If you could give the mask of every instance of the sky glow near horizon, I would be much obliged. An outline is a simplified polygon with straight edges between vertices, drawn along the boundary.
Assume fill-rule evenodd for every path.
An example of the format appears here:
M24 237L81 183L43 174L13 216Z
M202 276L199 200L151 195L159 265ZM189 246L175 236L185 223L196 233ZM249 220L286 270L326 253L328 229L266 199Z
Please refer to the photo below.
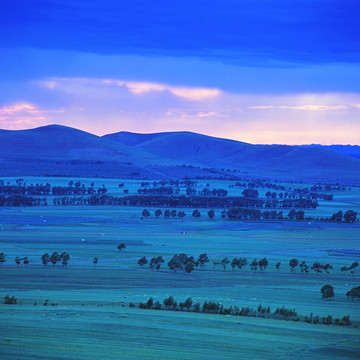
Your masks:
M0 129L26 129L55 123L74 127L99 135L121 131L129 131L145 133L168 131L190 131L254 143L302 144L307 143L338 144L360 144L360 32L358 24L360 5L355 1L315 0L287 2L282 0L272 1L258 0L235 2L231 0L183 1L168 2L156 0L150 5L142 0L119 2L108 0L103 2L74 0L34 1L21 0L14 2L6 0L0 4L0 32L5 35L0 39L0 92Z

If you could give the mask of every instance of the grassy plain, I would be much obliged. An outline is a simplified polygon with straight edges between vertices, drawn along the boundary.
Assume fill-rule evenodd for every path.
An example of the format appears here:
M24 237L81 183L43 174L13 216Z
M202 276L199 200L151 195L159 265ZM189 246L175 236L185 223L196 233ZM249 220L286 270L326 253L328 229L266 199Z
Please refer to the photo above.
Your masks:
M142 208L87 206L56 207L50 206L29 208L0 208L0 251L7 255L7 262L0 268L1 298L8 294L16 296L23 304L19 305L0 304L0 359L253 359L344 359L360 358L360 303L349 301L344 294L351 288L360 285L359 273L343 275L339 269L359 259L359 225L299 222L266 222L248 223L223 220L218 209L213 220L208 219L205 209L199 209L203 216L196 220L192 218L190 209L185 209L187 216L183 219L141 218ZM340 317L349 314L353 323L352 327L316 325L282 320L139 309L128 307L129 302L144 302L151 296L160 302L171 294L180 302L191 296L194 301L216 300L227 306L232 305L256 307L260 304L271 307L272 312L278 307L295 308L300 316L313 315ZM149 258L160 254L168 261L174 253L180 252L196 256L206 251L211 261L204 269L198 269L189 274L182 272L172 273L164 263L158 272L140 268L136 261L144 255ZM264 273L251 273L248 265L243 272L212 268L212 261L221 259L226 256L253 259L267 256L270 264ZM334 202L322 202L316 212L320 214L333 213L337 210L360 209L360 189L336 193ZM290 274L288 263L292 257L311 264L315 261L332 264L334 268L330 274ZM68 266L42 266L41 254L66 251L72 256ZM335 299L327 302L321 299L320 289L325 283L335 287ZM118 180L93 179L97 185L104 183L110 194L119 193ZM13 259L17 256L29 256L29 266L16 266ZM140 181L124 181L130 193L135 193ZM66 184L70 179L48 179L44 178L32 181ZM225 187L229 182L211 182L211 188ZM126 242L127 248L122 253L115 249L120 242ZM55 306L42 306L46 299L59 304ZM96 255L100 262L94 267L91 261ZM282 262L278 273L275 268L275 262ZM92 180L86 179L88 186ZM152 215L155 209L149 209Z

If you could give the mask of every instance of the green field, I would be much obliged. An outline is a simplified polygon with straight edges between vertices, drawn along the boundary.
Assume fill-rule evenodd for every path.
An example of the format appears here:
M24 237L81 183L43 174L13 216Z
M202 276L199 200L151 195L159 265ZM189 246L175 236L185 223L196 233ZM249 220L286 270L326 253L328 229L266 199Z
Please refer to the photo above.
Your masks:
M183 209L188 215L182 219L156 219L153 215L154 209L149 209L152 216L148 219L141 219L142 208L93 206L53 206L49 200L49 206L26 208L0 208L0 252L5 252L7 262L0 267L1 299L7 294L16 296L22 304L10 305L0 304L0 359L246 359L355 359L360 357L360 302L346 299L346 292L360 283L359 269L354 275L340 273L340 268L359 260L360 225L305 222L242 222L225 220L220 217L221 209L215 209L215 219L209 220L205 209L199 209L202 215L198 220L191 216L192 209ZM226 306L270 306L272 312L283 305L296 309L300 317L313 315L340 317L350 314L352 326L317 325L271 318L249 317L129 308L129 303L146 302L149 296L161 302L171 294L179 302L191 297L195 302L217 301ZM149 259L160 254L167 262L176 252L197 256L205 251L211 260L204 269L196 269L191 273L170 271L165 262L158 271L138 267L137 260L144 255ZM322 216L339 210L360 209L360 188L334 193L334 202L321 202L314 214ZM242 256L250 260L267 257L269 264L265 272L252 273L248 265L243 271L232 271L230 264L225 271L219 266L213 271L212 262L226 257L230 259ZM289 261L292 257L311 265L314 261L333 264L333 270L328 274L301 274L299 268L294 275L289 272ZM71 256L68 267L41 265L41 255L54 252L67 251ZM325 283L335 287L335 298L330 301L321 300L320 289ZM105 184L111 194L119 193L118 180L93 179L97 185ZM56 183L66 185L69 179L43 179L27 181ZM125 187L135 194L140 182L125 180ZM30 264L17 266L13 260L17 257L29 256ZM211 182L211 188L228 187L229 182ZM116 248L121 241L127 245L126 249L120 253ZM58 305L42 306L46 298ZM95 256L99 258L98 265L93 265L92 260ZM281 262L280 271L275 270L276 262ZM89 185L92 180L84 178L83 182ZM199 183L200 188L209 181Z

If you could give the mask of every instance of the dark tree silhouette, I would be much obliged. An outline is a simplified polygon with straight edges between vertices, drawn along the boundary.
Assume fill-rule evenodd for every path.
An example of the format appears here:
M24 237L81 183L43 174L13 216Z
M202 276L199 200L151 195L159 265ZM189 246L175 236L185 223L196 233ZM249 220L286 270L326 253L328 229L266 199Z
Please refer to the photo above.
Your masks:
M126 247L125 243L120 243L117 248L120 252L126 248Z
M143 268L143 266L147 264L148 262L147 258L145 257L147 256L144 256L137 261L139 262L137 262L140 267Z
M2 251L0 254L0 264L3 265L3 263L7 262L6 261L6 256Z
M54 267L56 264L60 259L60 255L56 252L55 252L51 255L50 260L50 261L53 265Z
M202 215L200 213L197 209L195 210L194 210L192 215L193 215L194 218L198 218Z
M298 260L296 259L292 259L289 261L290 271L291 272L295 273L296 269L295 269L298 265Z
M199 263L201 268L204 268L207 262L208 264L209 260L209 259L206 253L202 253L204 254L200 254L198 260Z
M209 210L208 213L207 212L209 218L212 219L214 218L215 214L214 210Z
M344 216L344 221L348 223L354 223L356 220L357 212L356 212L352 210L349 210L345 212L343 218Z
M50 257L48 253L44 253L46 254L43 254L41 258L43 265L47 265L50 260Z
M305 261L302 261L299 266L300 266L301 271L302 275L304 273L309 273L309 265L307 265Z
M19 265L21 264L21 261L18 256L16 256L15 261L16 264Z
M98 262L98 258L96 257L94 257L93 262L93 263L95 266Z
M65 266L69 265L68 264L69 259L70 261L70 256L67 252L63 252L60 256L60 260L62 261L62 265Z
M277 270L278 271L279 271L281 264L280 262L277 262L275 266Z
M325 285L320 289L322 296L322 298L326 300L330 298L330 299L334 297L335 296L334 291L334 287L330 285Z
M251 262L250 267L252 272L256 272L257 270L258 265L258 261L255 259Z
M221 264L225 272L227 264L231 263L230 262L226 256L223 260L222 258Z
M268 261L266 257L264 258L259 260L258 264L261 272L265 271L266 267L267 267L269 262Z
M162 215L162 210L161 209L157 209L155 212L155 215L157 218Z
M159 270L161 266L162 263L164 263L164 260L162 256L157 256L152 258L149 265L152 270Z
M23 261L24 265L28 265L29 263L28 257L24 257Z
M146 218L150 216L150 212L146 209L145 208L142 212L142 216Z
M185 212L183 211L179 211L177 215L178 215L179 218L182 218L186 216Z
M356 286L358 287L355 287L348 291L346 294L347 297L352 299L353 301L355 297L356 298L357 298L359 302L360 298L360 286Z
M171 213L169 209L166 209L164 213L164 217L167 218L169 218L171 215Z
M164 299L163 303L166 308L171 308L173 306L174 302L174 297L172 296L167 297L169 298Z

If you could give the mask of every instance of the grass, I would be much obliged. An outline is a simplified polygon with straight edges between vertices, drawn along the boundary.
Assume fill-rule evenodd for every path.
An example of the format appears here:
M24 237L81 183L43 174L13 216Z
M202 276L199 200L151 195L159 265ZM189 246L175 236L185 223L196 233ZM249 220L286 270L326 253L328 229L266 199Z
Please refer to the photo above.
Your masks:
M142 208L128 207L89 207L85 206L63 207L48 206L39 208L0 208L0 251L5 253L7 261L0 269L1 299L7 294L16 296L23 304L15 305L0 304L0 359L7 359L194 359L297 359L300 355L307 359L354 359L360 356L359 336L360 314L360 303L349 301L345 295L346 291L360 283L359 271L353 276L340 274L340 268L359 259L359 225L320 223L262 222L254 223L232 222L220 218L220 209L213 220L208 219L203 209L201 219L194 220L187 209L185 219L141 219ZM235 305L255 308L260 304L271 307L272 313L278 307L295 308L300 316L313 315L340 317L349 314L354 326L346 327L305 324L270 319L235 317L218 315L135 309L128 307L129 302L144 302L151 296L160 302L171 294L180 302L190 296L195 301L215 300L226 306ZM145 254L148 258L161 254L166 260L179 251L195 256L206 251L211 261L225 257L268 258L269 266L264 273L251 273L248 265L244 271L232 271L230 265L225 272L219 267L214 272L211 264L190 274L171 272L164 263L159 272L140 268L136 261ZM311 265L315 261L332 264L334 268L330 274L289 274L288 261L294 257ZM346 208L351 204L359 204L359 190L342 193L335 207L331 202L321 204L317 211L325 213ZM71 255L68 267L41 265L41 254L66 251ZM325 283L335 287L335 300L322 301L320 289ZM31 264L16 266L14 261L16 256L28 256ZM121 241L128 247L122 253L115 249ZM41 306L46 299L59 304L56 306ZM100 262L94 267L91 261L96 255ZM280 272L275 269L276 261L281 263ZM112 188L122 181L112 180ZM56 179L67 183L70 179ZM211 187L220 187L218 182Z

